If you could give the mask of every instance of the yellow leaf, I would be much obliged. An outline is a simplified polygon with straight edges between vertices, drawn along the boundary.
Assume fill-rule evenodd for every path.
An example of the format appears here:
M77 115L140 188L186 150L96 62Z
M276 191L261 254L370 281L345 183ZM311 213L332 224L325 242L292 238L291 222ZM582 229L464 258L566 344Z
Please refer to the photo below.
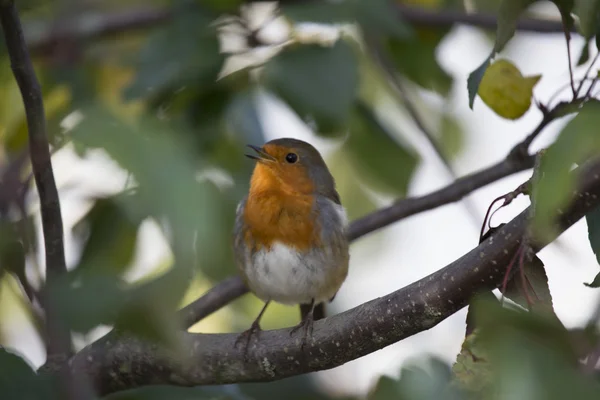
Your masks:
M521 117L527 112L531 105L531 98L533 93L533 89L540 79L542 75L537 75L529 77L524 77L516 66L508 60L500 59L491 64L486 71L479 86L478 93L483 102L498 115L507 119L515 120Z

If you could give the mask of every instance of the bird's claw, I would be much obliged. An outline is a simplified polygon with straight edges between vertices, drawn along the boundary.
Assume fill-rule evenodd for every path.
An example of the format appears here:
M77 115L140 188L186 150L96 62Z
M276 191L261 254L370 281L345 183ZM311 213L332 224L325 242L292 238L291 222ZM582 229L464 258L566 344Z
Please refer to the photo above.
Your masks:
M301 342L301 348L302 350L305 346L309 337L312 337L313 331L313 325L314 319L313 321L312 315L309 315L301 321L298 325L291 329L290 336L294 335L298 330L303 329L304 331Z
M233 347L237 348L239 344L245 341L244 349L243 351L245 358L247 358L248 352L249 347L252 336L255 335L258 340L261 330L259 324L253 323L249 329L240 333L235 342Z

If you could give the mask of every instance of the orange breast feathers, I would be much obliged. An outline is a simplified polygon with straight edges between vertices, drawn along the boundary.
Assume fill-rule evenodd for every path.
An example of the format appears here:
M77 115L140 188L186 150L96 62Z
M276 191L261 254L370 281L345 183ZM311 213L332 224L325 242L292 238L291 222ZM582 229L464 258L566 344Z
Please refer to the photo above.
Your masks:
M314 198L310 181L297 177L284 180L272 169L259 164L256 167L251 180L249 193L244 210L244 220L247 228L245 234L246 243L254 247L255 251L264 248L269 249L275 241L295 248L301 252L315 246L320 246L320 236L317 231L318 225L313 212Z

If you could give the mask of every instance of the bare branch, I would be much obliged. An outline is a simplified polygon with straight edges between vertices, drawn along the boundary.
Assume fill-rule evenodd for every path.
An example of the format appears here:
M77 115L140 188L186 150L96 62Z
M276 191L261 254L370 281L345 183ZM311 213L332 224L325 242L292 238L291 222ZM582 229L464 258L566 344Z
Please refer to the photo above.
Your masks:
M456 180L458 176L449 159L444 152L433 132L429 129L426 123L421 116L418 109L413 103L398 75L395 67L392 62L382 48L380 41L376 38L367 36L366 41L368 46L368 50L379 65L386 76L392 87L393 91L403 105L415 124L422 133L429 143L439 159L444 165L452 180ZM465 204L468 212L476 226L479 226L479 219L474 206L467 197Z
M302 352L299 338L290 336L290 328L262 332L260 338L250 345L249 359L245 361L241 350L233 347L237 334L201 334L181 333L180 340L189 351L183 359L175 359L164 350L159 350L157 346L133 338L111 334L85 348L71 359L70 368L93 379L95 387L103 394L147 384L172 384L180 386L189 386L245 382L272 381L295 375L332 368L371 353L436 325L468 304L474 293L492 290L501 283L506 267L527 231L529 207L473 250L444 268L402 289L315 323L313 339ZM577 169L576 173L581 173L577 191L573 194L571 206L564 210L558 222L561 233L600 204L600 162L596 161ZM534 243L532 247L536 252L549 243Z
M212 288L201 297L193 302L181 309L178 313L184 327L188 328L209 315L228 304L232 301L248 292L248 289L238 275L224 280Z
M25 42L18 13L13 0L3 0L0 4L0 18L9 55L12 69L23 99L28 127L30 157L36 185L39 193L45 249L46 271L48 283L67 272L64 250L62 219L58 193L53 173L48 140L46 134L46 124L42 94ZM52 311L52 307L46 307L47 341L48 356L60 354L70 354L71 350L70 334L59 327L59 322Z

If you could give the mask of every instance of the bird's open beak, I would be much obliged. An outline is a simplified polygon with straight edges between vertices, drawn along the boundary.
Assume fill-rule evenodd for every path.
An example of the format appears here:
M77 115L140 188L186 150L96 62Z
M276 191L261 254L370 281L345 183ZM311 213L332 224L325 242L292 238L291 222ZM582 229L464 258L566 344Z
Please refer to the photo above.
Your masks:
M260 147L252 145L246 145L253 150L258 154L256 155L252 155L246 154L246 157L255 160L259 162L272 162L276 161L275 157L272 156L267 153L260 148Z

